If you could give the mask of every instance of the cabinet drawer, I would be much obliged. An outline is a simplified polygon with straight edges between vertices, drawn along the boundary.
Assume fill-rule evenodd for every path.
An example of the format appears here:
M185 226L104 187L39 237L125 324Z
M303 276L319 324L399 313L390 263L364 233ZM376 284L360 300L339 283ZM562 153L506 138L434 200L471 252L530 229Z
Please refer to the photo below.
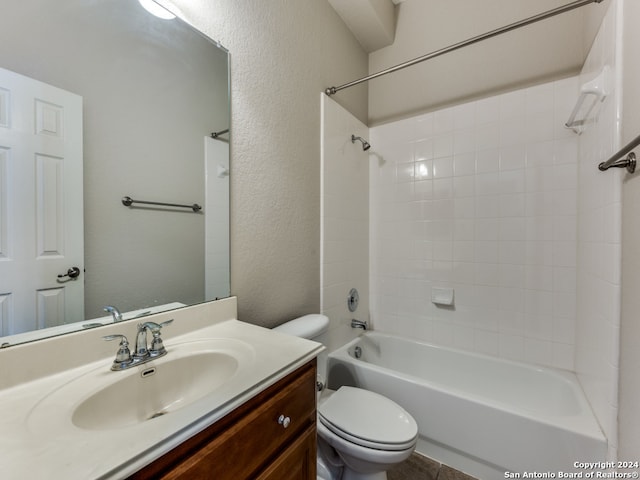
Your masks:
M264 403L231 428L223 440L211 446L218 451L218 443L222 446L221 455L214 470L220 474L210 478L227 478L231 479L248 478L255 470L249 471L245 470L249 464L262 466L273 458L289 443L315 421L315 376L309 373L299 378ZM277 421L281 415L289 418L290 422L287 429ZM229 455L230 451L237 454Z
M316 405L316 396L315 389L316 373L315 361L308 364L252 399L194 438L195 445L191 447L177 447L175 455L171 452L139 473L135 478L194 479L236 480L253 478L310 428L315 427ZM281 415L289 419L287 427L277 422Z

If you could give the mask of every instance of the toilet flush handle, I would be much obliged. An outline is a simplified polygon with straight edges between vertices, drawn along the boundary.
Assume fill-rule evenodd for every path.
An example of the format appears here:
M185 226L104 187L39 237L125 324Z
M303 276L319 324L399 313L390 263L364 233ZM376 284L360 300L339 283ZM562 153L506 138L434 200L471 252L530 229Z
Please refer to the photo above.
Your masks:
M280 415L278 419L278 424L284 426L282 427L286 429L289 426L291 421L290 417L284 415Z

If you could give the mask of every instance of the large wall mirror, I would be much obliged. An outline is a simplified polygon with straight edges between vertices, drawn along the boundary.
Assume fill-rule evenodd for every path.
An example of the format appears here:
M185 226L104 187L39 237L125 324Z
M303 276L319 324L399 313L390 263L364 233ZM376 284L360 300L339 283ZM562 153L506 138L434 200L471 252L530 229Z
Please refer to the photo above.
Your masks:
M100 325L112 321L104 306L115 305L126 319L209 300L229 296L229 80L227 51L179 19L164 20L151 15L135 0L23 0L5 3L0 18L0 337L0 344L5 346ZM165 204L145 203L123 204L123 198Z

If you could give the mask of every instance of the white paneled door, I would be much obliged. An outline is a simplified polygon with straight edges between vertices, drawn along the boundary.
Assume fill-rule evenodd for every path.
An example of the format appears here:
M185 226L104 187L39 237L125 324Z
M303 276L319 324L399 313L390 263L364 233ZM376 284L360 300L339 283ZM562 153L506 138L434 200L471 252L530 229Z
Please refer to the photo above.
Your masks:
M82 97L4 69L0 69L0 333L4 336L81 320L84 318L84 274L82 148Z

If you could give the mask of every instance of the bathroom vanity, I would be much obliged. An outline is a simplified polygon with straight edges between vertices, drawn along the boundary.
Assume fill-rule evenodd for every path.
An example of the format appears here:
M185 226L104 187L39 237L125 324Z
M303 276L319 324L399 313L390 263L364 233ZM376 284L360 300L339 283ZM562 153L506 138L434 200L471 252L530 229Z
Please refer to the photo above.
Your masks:
M231 298L149 316L144 319L160 324L174 318L162 334L168 353L163 357L123 371L110 371L117 345L102 339L105 335L125 334L129 339L135 336L137 322L130 321L0 350L0 444L0 462L3 466L3 478L50 478L52 471L59 478L84 480L93 479L202 478L231 479L314 479L316 446L316 357L323 347L318 343L283 334L236 320L236 299Z
M316 416L315 393L316 363L314 359L242 405L229 414L129 478L137 480L150 479L181 479L208 478L236 480L241 479L281 480L285 479L310 480L316 478Z

